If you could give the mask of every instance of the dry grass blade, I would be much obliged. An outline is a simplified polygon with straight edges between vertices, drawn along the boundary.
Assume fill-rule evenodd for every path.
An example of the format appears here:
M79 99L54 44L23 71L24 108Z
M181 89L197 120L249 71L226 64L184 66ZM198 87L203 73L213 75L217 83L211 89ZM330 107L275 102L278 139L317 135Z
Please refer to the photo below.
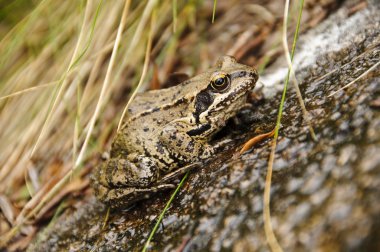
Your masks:
M49 83L48 83L33 87L18 91L11 94L0 97L0 101L1 100L13 97L24 94L30 92L38 90L38 89L52 86L56 85L58 82L59 81L54 81Z
M142 36L147 23L151 15L153 9L157 3L157 0L149 0L144 9L143 13L136 29L133 36L130 44L123 58L123 63L122 61L121 65L127 65L126 62L131 62L132 56L135 52L136 48L141 42L141 38ZM114 78L118 78L121 74L122 69L118 69L120 70L116 73Z
M89 124L88 131L80 152L76 161L74 167L78 167L81 163L85 152L96 121L103 103L104 96L110 82L111 76L117 53L118 48L120 43L122 32L124 29L126 18L128 14L131 1L130 0L126 0L124 7L122 16L118 30L115 42L111 56L110 62L108 66L105 78L99 97L94 113Z
M0 195L0 209L2 213L9 223L13 224L15 215L14 210L11 203L8 198L3 195Z
M156 16L155 11L153 11L151 19L151 25L148 39L144 62L143 69L139 82L137 86L134 90L129 100L122 113L122 115L120 119L118 125L117 130L118 132L121 128L123 121L124 118L130 104L132 102L144 80L148 69L150 57L152 46L152 42L155 28L154 25L156 22Z
M27 218L28 219L36 215L40 210L46 203L49 200L63 187L71 177L73 172L74 172L74 169L80 165L74 165L74 168L62 178L48 193L45 197L43 197L41 201L30 213ZM90 8L91 10L91 6L89 3L86 8L86 12L84 20L86 20L89 14L88 15ZM72 67L77 61L77 57L73 57L69 67ZM81 39L80 40L81 36L80 34L77 45L79 45L78 46L75 50L75 51L74 55L78 55L76 53L79 46ZM84 26L84 24L82 27L81 34L83 34ZM101 2L100 1L98 8L98 10L101 4ZM70 69L67 70L70 71Z
M28 220L32 218L38 214L39 210L43 208L48 200L54 197L64 185L68 182L70 177L70 172L62 179L56 184L54 186L51 190L47 191L43 188L25 205L22 211L17 218L16 224L10 231L5 234L3 238L0 242L0 248L6 245L18 232L22 226ZM25 212L31 208L33 205L33 207L30 213L25 216ZM46 191L46 196L45 194Z
M380 65L380 61L379 61L355 79L341 88L329 95L328 96L328 97L332 97L333 96L339 92L347 88L353 84L357 81L364 77L369 73L375 69Z
M26 215L21 215L15 227L13 227L11 231L7 233L4 239L0 245L6 244L18 231L25 221L38 215L39 211L44 207L49 200L53 198L70 179L71 178L75 168L77 168L80 164L82 159L88 143L89 137L91 135L94 124L100 109L101 104L103 95L106 89L110 79L110 75L112 74L112 67L115 61L116 52L120 42L121 34L123 30L125 22L126 17L128 13L130 1L127 0L124 7L123 14L119 27L118 31L118 35L115 41L114 51L113 51L105 80L102 89L95 112L90 123L90 126L87 134L86 139L82 147L81 152L77 159L73 169L67 173L59 182L54 185L52 189L47 192L47 193L33 209ZM71 66L76 62L76 57L74 57Z
M263 212L264 224L264 228L268 243L272 251L277 252L283 252L282 248L278 242L274 233L271 220L270 207L270 196L272 176L273 170L273 166L277 144L279 130L281 123L282 113L286 95L289 79L291 71L291 65L290 63L288 74L285 83L282 96L277 118L270 156L269 158L264 193L264 205ZM300 0L300 9L297 22L297 28L294 36L292 50L291 54L291 58L293 58L295 49L296 42L298 37L300 21L301 21L304 0ZM286 32L287 20L289 5L289 0L286 0L284 11L283 31L286 41ZM290 51L286 50L287 57L289 56L289 52ZM286 46L287 49L287 43Z
M8 32L5 37L1 39L0 44L0 49L1 51L5 49L6 49L6 43L9 39L11 42L12 46L10 46L11 49L16 48L14 44L20 42L20 39L16 39L13 38L15 37L17 38L17 35L19 35L18 31L22 29L24 30L20 35L22 35L27 32L27 31L26 27L22 27L26 24L31 20L35 18L39 13L41 9L42 9L47 5L48 1L46 0L42 0L34 10L20 21L19 23ZM8 60L8 57L12 50L9 50L5 51L5 55L4 56L3 54L0 60L0 65L4 65L4 62Z
M266 179L265 183L264 200L264 210L263 208L264 226L265 232L267 239L267 241L272 251L276 252L280 252L283 251L277 240L272 227L270 209L270 196L271 180L272 176L275 153L277 145L277 137L275 133L275 138L272 145L269 161L268 162L268 166Z
M102 227L103 230L105 228L109 218L110 212L110 207L108 207L107 210L104 220Z
M50 121L55 110L63 95L63 93L68 83L67 77L75 65L84 53L79 54L79 49L81 44L83 40L86 21L90 13L92 5L91 1L87 2L84 18L78 39L72 56L68 67L66 71L63 75L59 82L60 86L58 92L54 98L53 97L52 105L43 125L39 135L38 136L35 144L31 152L30 156L32 157L39 145L43 135L47 132L49 125ZM100 3L101 4L102 0Z
M310 134L313 140L316 141L316 136L313 128L311 123L310 116L306 108L300 91L298 82L295 75L292 63L292 60L290 56L287 39L287 26L288 14L289 0L287 0L285 4L284 21L282 39L283 45L285 52L285 57L290 71L291 77L293 81L293 86L295 89L298 100L302 110L304 120L305 120L308 126Z
M337 72L338 70L343 69L347 66L348 66L354 62L361 58L370 51L371 51L378 47L380 44L376 44L374 45L369 47L368 50L367 50L363 52L357 56L353 57L350 61L342 65L337 68L336 68L321 76L314 80L316 82L328 77L329 76ZM331 97L331 94L330 95Z
M60 202L63 202L63 198L67 195L69 195L74 192L77 192L83 189L89 185L89 179L83 179L85 180L77 179L76 180L69 182L68 185L63 188L54 195L41 209L35 217L36 220L38 220L44 217L44 216L52 207Z

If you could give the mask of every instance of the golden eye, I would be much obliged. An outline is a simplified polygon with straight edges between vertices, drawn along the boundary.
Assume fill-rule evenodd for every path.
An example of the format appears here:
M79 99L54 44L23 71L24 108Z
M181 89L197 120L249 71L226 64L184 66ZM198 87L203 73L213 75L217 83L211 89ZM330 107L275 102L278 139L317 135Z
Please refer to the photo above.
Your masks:
M217 92L222 92L228 89L230 85L230 79L228 75L223 73L217 73L213 75L211 79L210 85L213 90Z

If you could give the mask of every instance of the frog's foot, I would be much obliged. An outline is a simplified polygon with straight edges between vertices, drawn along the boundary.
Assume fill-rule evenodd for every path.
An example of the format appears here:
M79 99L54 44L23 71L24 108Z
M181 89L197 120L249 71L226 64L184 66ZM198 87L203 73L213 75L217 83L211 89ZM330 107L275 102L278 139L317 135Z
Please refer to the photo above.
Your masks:
M201 164L200 162L196 162L189 165L187 165L176 170L172 172L167 174L161 179L160 179L158 183L160 184L163 183L167 183L177 178L181 175L182 175L191 170L195 168L200 166Z
M169 189L175 188L176 186L172 184L163 184L155 186L148 188L134 188L130 187L122 188L108 188L102 185L98 184L94 189L96 195L99 200L113 208L126 207L140 200L147 199L153 194L157 192Z

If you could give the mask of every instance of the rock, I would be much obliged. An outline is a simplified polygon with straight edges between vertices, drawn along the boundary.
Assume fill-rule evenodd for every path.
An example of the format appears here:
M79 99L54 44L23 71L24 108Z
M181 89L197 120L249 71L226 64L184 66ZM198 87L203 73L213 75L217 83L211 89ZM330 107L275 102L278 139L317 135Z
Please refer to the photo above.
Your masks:
M271 211L273 228L278 240L284 251L380 251L379 235L380 223L380 111L372 102L379 99L380 81L380 71L379 67L358 81L351 87L330 98L326 97L357 77L380 60L380 8L375 2L369 2L366 8L350 16L344 5L320 25L301 37L295 60L302 93L312 116L312 121L318 140L312 141L305 126L295 93L290 90L286 102L286 107L281 129L279 147L276 154L271 193ZM258 145L251 151L236 159L232 158L234 151L229 150L219 154L200 168L192 172L166 214L160 227L154 237L150 247L155 251L208 251L269 251L264 231L262 213L264 184L270 147L268 141ZM29 247L29 251L91 250L102 251L136 251L141 250L158 217L170 196L169 191L156 195L152 198L138 203L130 209L122 211L112 210L104 227L106 208L94 199L87 199L80 203L74 213L67 211L39 235L35 243ZM253 108L252 114L268 115L262 118L264 124L274 123L281 93L277 90L272 99L265 100L261 106ZM237 133L246 140L252 136L252 132L244 130ZM232 144L238 148L243 141L237 141ZM269 69L277 76L276 69Z

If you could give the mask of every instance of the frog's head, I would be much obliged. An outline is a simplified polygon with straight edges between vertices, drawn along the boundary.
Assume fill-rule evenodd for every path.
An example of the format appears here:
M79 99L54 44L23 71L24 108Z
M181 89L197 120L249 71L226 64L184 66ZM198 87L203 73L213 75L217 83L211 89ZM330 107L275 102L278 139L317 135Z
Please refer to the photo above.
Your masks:
M258 72L253 68L236 62L236 59L230 56L223 56L218 61L216 65L216 70L210 73L207 85L196 97L194 105L196 106L193 114L197 122L203 124L218 120L226 120L234 116L239 109L244 105L249 90L253 89L258 78Z

